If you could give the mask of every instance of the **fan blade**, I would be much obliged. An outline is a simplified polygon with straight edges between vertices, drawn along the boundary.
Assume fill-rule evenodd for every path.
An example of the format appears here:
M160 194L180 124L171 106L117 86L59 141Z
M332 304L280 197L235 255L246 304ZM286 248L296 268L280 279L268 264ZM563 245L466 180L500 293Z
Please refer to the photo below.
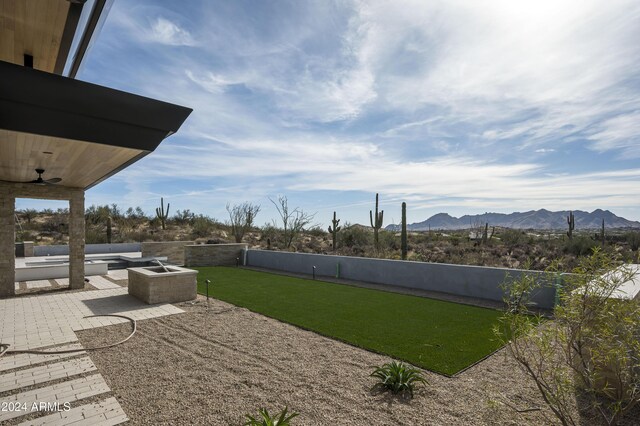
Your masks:
M59 178L52 178L44 181L46 183L50 184L54 184L59 182L63 179Z

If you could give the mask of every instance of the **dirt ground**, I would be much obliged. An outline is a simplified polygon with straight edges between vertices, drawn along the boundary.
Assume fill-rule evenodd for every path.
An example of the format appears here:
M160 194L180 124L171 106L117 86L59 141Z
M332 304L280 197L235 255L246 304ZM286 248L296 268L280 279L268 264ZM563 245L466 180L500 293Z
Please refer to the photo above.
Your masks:
M557 423L534 387L513 361L501 351L452 379L425 371L429 384L420 388L411 401L370 391L375 382L369 375L373 367L391 361L388 357L366 351L213 299L208 310L201 297L196 304L179 304L187 313L138 322L138 333L130 341L116 347L91 353L92 358L133 424L184 424L241 425L247 413L256 415L259 408L265 407L272 413L286 407L300 414L292 424L309 425L542 425ZM129 333L129 324L91 329L78 333L84 346L115 341ZM532 408L539 410L523 413L515 411ZM584 424L595 424L586 418Z

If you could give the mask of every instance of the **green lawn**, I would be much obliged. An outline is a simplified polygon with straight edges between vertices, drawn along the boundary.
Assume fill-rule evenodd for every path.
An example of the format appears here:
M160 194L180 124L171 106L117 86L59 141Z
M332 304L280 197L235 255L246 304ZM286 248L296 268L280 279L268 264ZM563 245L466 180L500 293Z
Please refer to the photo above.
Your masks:
M204 280L211 279L210 296L276 319L370 350L404 360L421 367L447 375L452 375L485 357L500 346L492 330L500 315L499 311L424 298L325 282L297 278L236 268L218 267L203 267L198 269L198 289L201 294L205 293Z

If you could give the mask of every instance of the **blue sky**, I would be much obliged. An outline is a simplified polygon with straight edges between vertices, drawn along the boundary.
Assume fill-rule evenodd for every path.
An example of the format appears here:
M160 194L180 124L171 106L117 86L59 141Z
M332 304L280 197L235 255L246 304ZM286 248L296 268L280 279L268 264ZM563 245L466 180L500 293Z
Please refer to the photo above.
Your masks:
M287 195L290 204L316 214L316 222L327 225L335 209L343 221L366 223L376 195L379 191L386 224L400 221L400 202L407 201L409 222L421 221L440 211L454 215L539 209L608 209L629 219L640 220L640 17L639 1L407 1L116 1L78 77L83 80L192 107L194 111L179 133L165 140L155 152L87 193L87 205L116 203L124 207L139 205L150 214L163 196L173 209L186 209L224 219L226 203L249 201L263 205L257 221L260 225L276 216L267 196Z

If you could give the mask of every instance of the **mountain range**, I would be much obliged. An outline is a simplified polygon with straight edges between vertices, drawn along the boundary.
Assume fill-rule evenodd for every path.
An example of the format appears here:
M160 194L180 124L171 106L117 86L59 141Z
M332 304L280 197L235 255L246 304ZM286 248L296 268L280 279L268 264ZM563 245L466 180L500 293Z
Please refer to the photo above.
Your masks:
M498 213L487 213L475 215L465 215L459 218L454 217L446 213L439 213L423 221L406 225L409 231L443 230L467 229L488 223L490 227L495 226L518 229L533 229L544 230L563 229L567 228L567 218L570 211L559 211L555 212L544 209L522 212L516 212L508 214ZM618 216L608 210L597 209L590 213L578 210L573 211L575 220L575 229L599 229L602 225L602 221L604 218L606 228L640 228L640 222L628 220ZM399 224L391 224L384 228L393 231L401 230Z

